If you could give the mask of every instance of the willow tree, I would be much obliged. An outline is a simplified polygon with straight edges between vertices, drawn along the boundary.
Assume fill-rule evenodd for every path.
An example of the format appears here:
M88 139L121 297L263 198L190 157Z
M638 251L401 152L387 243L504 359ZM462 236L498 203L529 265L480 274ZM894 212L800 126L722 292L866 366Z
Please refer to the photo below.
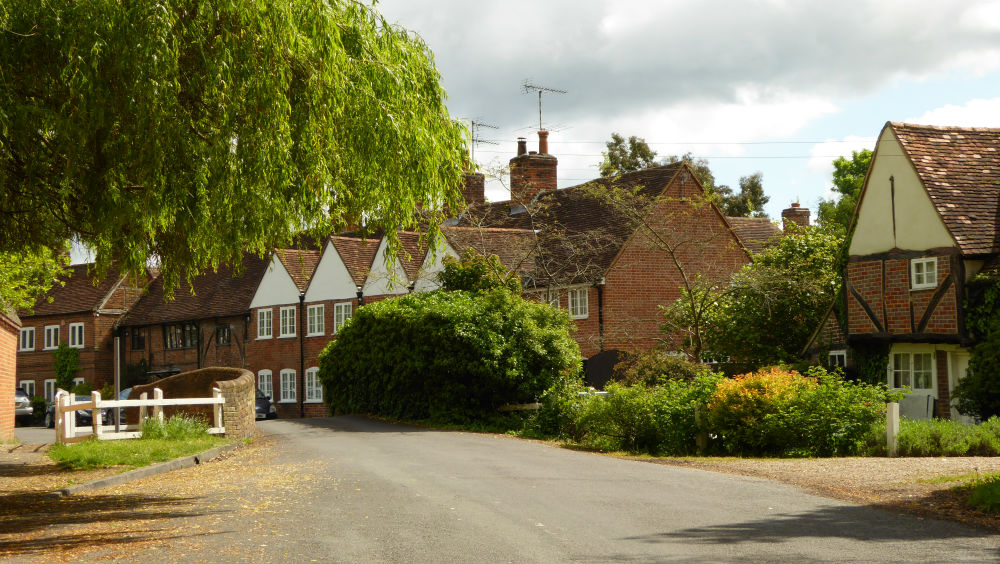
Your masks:
M161 2L123 2L119 0L5 0L0 11L0 253L61 246L72 239L94 250L99 270L115 261L134 272L157 260L172 288L181 277L223 264L239 264L243 254L290 243L303 229L318 235L360 220L387 234L393 245L396 229L415 226L414 208L457 204L465 133L444 107L445 94L429 48L416 36L386 23L375 10L352 0L165 0ZM433 234L441 217L425 213Z

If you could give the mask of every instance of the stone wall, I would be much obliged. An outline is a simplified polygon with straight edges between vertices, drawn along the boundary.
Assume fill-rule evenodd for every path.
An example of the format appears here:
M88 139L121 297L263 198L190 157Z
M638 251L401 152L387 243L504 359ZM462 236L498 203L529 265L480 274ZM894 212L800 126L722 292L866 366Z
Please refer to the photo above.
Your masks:
M252 373L244 369L221 367L210 367L179 374L160 380L154 383L133 387L129 399L138 399L144 391L151 399L155 388L161 388L164 398L211 397L213 388L219 388L226 400L223 409L223 424L226 428L226 437L239 439L250 437L256 432L255 423L255 379ZM164 408L164 417L168 418L179 413L202 417L210 424L213 419L213 406L196 406L168 406ZM129 424L136 424L138 420L138 410L128 409L125 417Z

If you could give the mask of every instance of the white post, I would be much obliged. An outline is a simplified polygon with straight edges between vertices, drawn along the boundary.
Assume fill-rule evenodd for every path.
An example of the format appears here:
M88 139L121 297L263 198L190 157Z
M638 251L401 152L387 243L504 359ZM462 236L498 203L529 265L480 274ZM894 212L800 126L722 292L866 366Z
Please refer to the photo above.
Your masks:
M147 406L143 402L139 407L139 425L140 431L143 424L147 417ZM139 399L145 402L148 398L147 392L142 392Z
M92 410L92 422L93 436L98 439L100 439L102 432L102 414L100 408L101 396L99 391L92 391L91 395L94 406Z
M895 402L887 403L886 422L886 427L888 454L889 457L896 457L898 453L899 414L899 403Z
M76 410L72 405L73 399L69 392L64 391L64 395L62 396L63 406L63 414L64 422L63 429L64 441L67 442L76 436L76 421L75 416Z
M213 426L216 428L220 428L223 427L223 403L215 403L214 406L214 422ZM213 397L216 399L222 399L223 397L221 390L218 388L213 388Z
M153 408L154 416L162 423L164 419L163 412L163 405L155 405ZM154 388L154 400L163 400L163 393L162 389L158 388Z
M63 397L65 394L64 390L58 389L54 399L54 418L56 437L56 444L61 444L65 443L63 431L64 430L63 411Z

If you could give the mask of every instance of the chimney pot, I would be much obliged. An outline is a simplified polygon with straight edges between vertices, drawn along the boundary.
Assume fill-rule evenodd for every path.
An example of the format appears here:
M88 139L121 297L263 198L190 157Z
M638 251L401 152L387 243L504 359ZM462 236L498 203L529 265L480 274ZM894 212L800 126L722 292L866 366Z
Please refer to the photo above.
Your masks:
M811 213L809 208L803 208L798 202L790 204L792 206L782 211L783 231L788 231L791 224L795 224L801 227L808 227L810 224L810 219Z
M525 155L527 152L526 138L522 137L517 137L517 156Z
M546 130L539 130L538 133L539 145L538 154L549 154L548 145L548 138L549 132Z

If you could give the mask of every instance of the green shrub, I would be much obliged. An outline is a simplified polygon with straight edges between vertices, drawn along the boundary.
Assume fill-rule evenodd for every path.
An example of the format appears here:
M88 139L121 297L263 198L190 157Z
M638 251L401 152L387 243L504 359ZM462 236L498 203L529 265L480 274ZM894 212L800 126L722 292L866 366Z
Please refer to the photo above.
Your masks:
M704 365L695 363L662 351L655 351L649 353L632 355L627 357L616 365L614 369L614 379L628 385L642 384L648 386L655 386L670 380L692 381L695 377L711 371Z
M168 440L181 441L199 438L207 435L209 427L201 417L196 417L183 414L179 414L162 421L156 418L150 418L145 420L142 425L140 438L144 440Z
M41 423L44 419L48 403L47 403L44 397L45 396L38 395L31 397L31 404L33 408L32 419L32 423L36 424Z
M72 387L70 392L75 395L84 395L89 396L94 389L92 385L86 382L82 382ZM105 399L109 396L103 396Z
M782 369L767 369L737 377L721 383L709 401L706 420L707 430L721 437L721 443L728 453L743 455L823 456L856 454L864 450L870 441L873 427L883 418L889 393L882 387L844 381L839 375L829 373L820 367L813 367L805 375Z
M61 343L53 353L54 361L54 370L56 377L56 387L68 391L73 387L73 381L78 370L79 366L79 349L70 347L65 343Z
M443 291L415 294L363 306L320 355L320 376L328 391L327 398L335 413L367 413L402 419L421 419L457 423L476 420L506 404L532 402L561 379L578 374L581 363L579 347L569 334L570 323L566 313L502 290L485 292Z
M576 441L581 440L583 434L576 424L585 399L580 393L587 390L584 385L581 377L578 375L569 377L561 378L541 395L539 399L541 406L535 415L532 425L533 430L538 436L547 437L566 438Z
M966 425L956 421L942 420L915 420L901 419L898 437L898 451L901 456L1000 456L1000 419L994 417L980 425Z
M965 501L965 505L984 512L993 513L1000 511L1000 475L991 475L967 485L960 486L956 489L966 492L968 496Z

